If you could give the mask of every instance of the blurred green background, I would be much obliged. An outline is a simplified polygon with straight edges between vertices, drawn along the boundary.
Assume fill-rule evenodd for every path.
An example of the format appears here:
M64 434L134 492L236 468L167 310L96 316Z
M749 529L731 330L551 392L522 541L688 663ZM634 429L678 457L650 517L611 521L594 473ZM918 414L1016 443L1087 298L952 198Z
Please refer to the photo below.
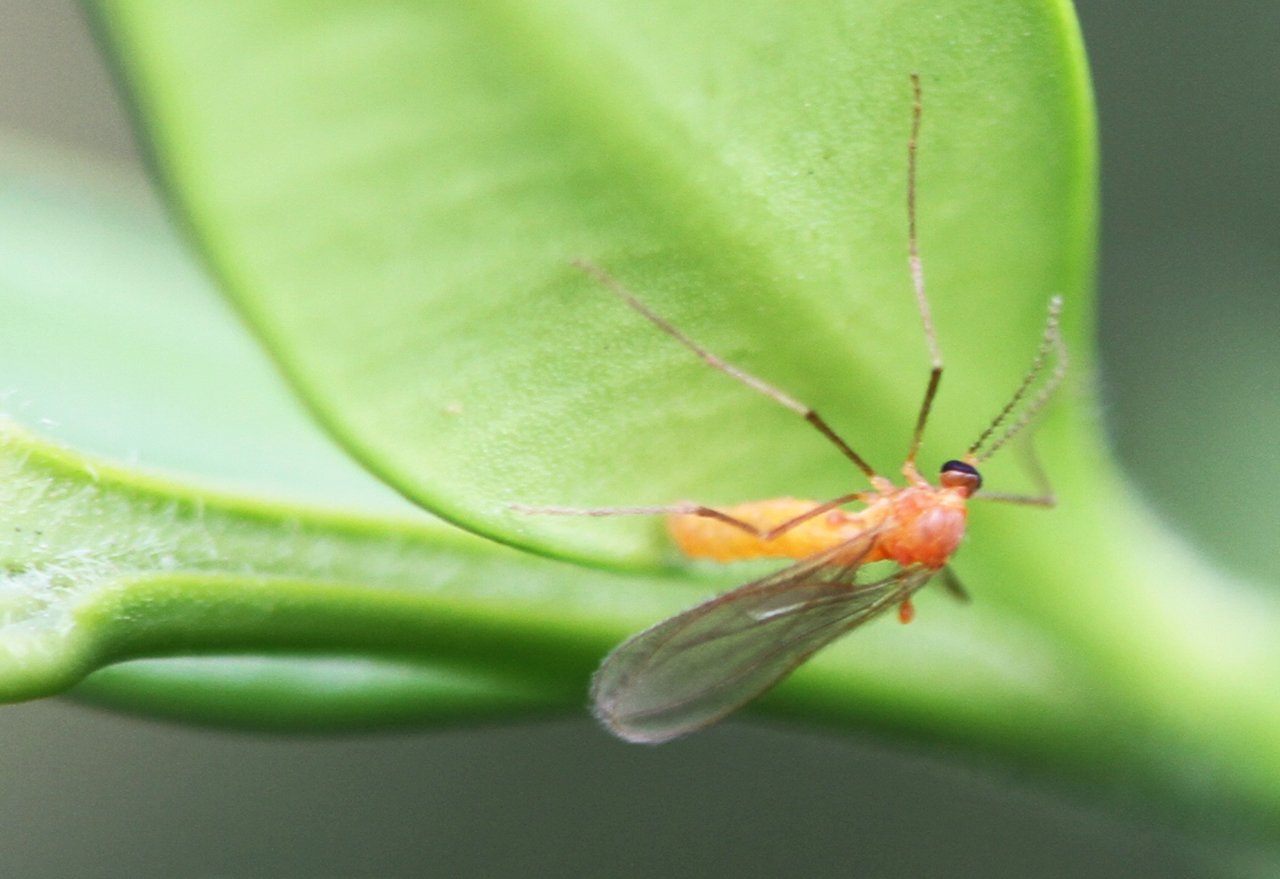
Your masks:
M0 708L0 869L5 876L325 877L454 875L1168 877L1206 874L1178 840L1122 791L1105 804L893 745L738 723L659 750L618 745L586 718L495 729L328 739L279 739L170 727L55 702ZM1274 533L1280 518L1280 469L1270 453L1280 439L1280 296L1280 230L1275 162L1280 5L1236 0L1183 2L1085 0L1078 5L1091 55L1100 108L1104 177L1100 328L1106 423L1122 460L1154 507L1220 565L1270 590L1280 581ZM0 0L0 132L15 132L125 162L137 161L127 123L76 4L59 0Z

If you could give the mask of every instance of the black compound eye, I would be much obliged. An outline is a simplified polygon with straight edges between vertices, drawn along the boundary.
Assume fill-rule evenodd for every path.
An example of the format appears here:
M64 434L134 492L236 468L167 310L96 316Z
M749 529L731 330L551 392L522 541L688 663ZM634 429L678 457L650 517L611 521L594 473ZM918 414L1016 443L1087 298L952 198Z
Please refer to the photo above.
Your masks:
M948 460L942 466L940 472L944 477L948 474L953 474L971 477L973 481L971 490L975 491L981 487L982 479L979 471L973 466L960 460ZM949 481L944 478L944 484ZM956 482L963 482L963 479Z
M952 472L958 472L980 477L978 470L974 467L962 461L956 460L949 460L944 463L940 469L941 473Z

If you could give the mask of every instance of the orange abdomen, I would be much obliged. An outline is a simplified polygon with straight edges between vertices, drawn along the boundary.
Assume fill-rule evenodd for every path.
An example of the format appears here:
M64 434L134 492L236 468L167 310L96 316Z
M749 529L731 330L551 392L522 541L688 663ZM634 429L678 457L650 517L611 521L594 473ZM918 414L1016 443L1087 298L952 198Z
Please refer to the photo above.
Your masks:
M724 562L764 557L803 559L868 534L871 542L859 541L850 550L863 564L889 559L903 566L921 565L934 570L944 567L964 537L967 518L966 495L953 489L915 485L883 494L857 513L836 509L818 515L795 526L769 540L712 517L681 514L668 517L668 529L675 543L687 556ZM763 531L774 528L820 505L817 501L783 498L741 504L719 509L723 513Z
M867 510L855 513L837 509L819 515L788 530L772 540L766 541L737 527L712 518L690 515L674 515L667 518L668 529L677 546L688 556L724 562L764 557L779 557L802 559L847 541L868 529ZM779 498L720 508L721 512L764 530L775 527L818 506L818 502L791 498Z

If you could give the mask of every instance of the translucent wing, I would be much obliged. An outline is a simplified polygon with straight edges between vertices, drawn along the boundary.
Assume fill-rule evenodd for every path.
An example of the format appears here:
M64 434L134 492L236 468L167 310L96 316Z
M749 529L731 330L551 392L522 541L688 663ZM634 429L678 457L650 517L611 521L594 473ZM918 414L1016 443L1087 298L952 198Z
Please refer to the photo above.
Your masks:
M711 725L776 684L805 660L844 633L906 600L927 582L934 571L918 566L901 568L889 576L869 583L857 583L858 570L876 535L862 535L854 540L712 599L641 632L616 648L604 661L593 679L592 693L595 713L604 725L621 738L639 743L660 743Z

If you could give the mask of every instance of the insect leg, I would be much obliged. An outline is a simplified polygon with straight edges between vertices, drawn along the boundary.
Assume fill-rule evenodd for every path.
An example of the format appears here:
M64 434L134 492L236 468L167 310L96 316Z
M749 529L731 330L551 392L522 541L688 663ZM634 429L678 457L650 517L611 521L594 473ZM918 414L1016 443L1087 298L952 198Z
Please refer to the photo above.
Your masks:
M668 321L653 311L619 281L597 264L585 259L575 259L573 265L599 282L634 310L691 351L707 364L804 418L831 442L875 484L882 479L870 465L841 438L815 410L755 376L729 363L702 347Z
M598 517L625 515L685 515L709 518L736 528L764 541L773 540L809 520L853 501L865 499L865 493L859 492L845 495L817 505L812 509L770 528L763 528L709 506L693 503L682 503L660 506L591 508L539 507L514 504L508 507L516 512L539 515L564 515Z
M943 567L940 573L940 580L946 591L950 594L957 600L963 603L969 603L971 599L969 594L951 567L949 565Z
M1050 508L1056 506L1057 500L1054 495L1034 496L980 491L972 495L973 499L1020 505Z
M694 503L680 503L662 506L613 507L597 508L576 508L552 506L531 506L520 504L511 504L508 508L516 512L527 514L594 517L641 515L686 515L710 518L744 531L753 536L763 538L768 532L750 523L711 507Z
M913 468L943 371L943 361L926 292L922 262L919 252L916 201L917 154L922 114L922 95L919 75L912 72L913 106L911 132L908 145L907 201L909 262L913 286L931 359L931 370L924 397L918 414L905 464Z
M866 499L866 493L858 492L839 497L820 504L809 510L759 534L762 540L768 541L778 537L807 521L851 502Z
M1039 494L1035 495L1028 495L978 491L974 498L1004 503L1051 508L1056 506L1057 500L1046 472L1042 466L1033 444L1029 440L1022 445L1025 460L1024 462L1031 475Z

